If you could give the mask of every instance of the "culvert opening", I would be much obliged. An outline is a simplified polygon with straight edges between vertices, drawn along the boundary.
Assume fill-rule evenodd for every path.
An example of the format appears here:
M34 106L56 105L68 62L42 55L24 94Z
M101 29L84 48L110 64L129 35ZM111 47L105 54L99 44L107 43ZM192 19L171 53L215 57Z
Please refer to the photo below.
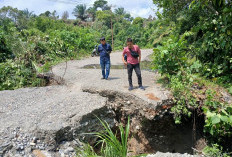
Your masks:
M136 132L129 141L130 149L134 152L133 155L136 155L146 153L165 152L178 153L185 154L183 153L193 154L193 148L201 149L199 147L204 147L203 124L202 117L198 117L197 122L194 129L193 118L187 118L180 124L175 124L175 122L172 115L171 115L166 115L161 118L154 120L143 119L141 122L141 128L138 127Z

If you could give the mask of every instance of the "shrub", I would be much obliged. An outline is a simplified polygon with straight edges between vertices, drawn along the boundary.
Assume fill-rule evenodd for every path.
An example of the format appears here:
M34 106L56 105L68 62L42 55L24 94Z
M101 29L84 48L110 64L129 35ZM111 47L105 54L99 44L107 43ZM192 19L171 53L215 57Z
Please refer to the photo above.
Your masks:
M130 119L128 116L128 121L126 126L125 129L123 127L121 123L119 127L120 133L120 139L117 138L117 132L115 133L113 132L108 123L99 119L99 120L102 125L104 129L100 132L90 133L92 134L99 138L99 140L97 144L101 144L101 155L99 156L110 157L126 157L128 151L127 142L129 135L130 123ZM92 146L86 145L85 145L83 149L78 149L77 154L78 152L77 156L83 157L84 156L93 156L93 157L97 156L97 155L91 147Z

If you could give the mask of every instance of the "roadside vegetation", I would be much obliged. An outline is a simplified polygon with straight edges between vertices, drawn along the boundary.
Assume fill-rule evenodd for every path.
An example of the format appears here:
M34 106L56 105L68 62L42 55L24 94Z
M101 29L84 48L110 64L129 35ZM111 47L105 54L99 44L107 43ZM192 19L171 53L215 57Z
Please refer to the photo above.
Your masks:
M205 118L204 131L208 146L201 152L209 156L231 156L232 126L232 104L225 98L224 94L227 93L231 96L232 92L232 36L231 32L232 28L232 1L228 0L199 0L179 1L157 0L152 0L159 8L163 8L162 14L157 12L158 19L160 27L165 30L155 42L156 46L153 57L154 69L157 69L162 76L161 82L167 85L173 93L175 105L172 108L176 124L181 123L182 119L186 117L194 117L194 112L198 115L204 115Z

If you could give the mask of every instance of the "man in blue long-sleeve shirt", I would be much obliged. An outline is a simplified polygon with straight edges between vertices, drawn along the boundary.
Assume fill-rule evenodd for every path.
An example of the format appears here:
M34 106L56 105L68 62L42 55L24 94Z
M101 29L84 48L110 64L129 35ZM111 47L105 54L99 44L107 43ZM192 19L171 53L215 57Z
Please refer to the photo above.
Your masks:
M102 79L104 79L108 80L108 79L110 72L110 54L112 50L111 46L109 45L111 44L106 43L105 39L103 36L100 40L101 44L98 47L98 51L100 54L100 62L102 73L102 77L103 75Z

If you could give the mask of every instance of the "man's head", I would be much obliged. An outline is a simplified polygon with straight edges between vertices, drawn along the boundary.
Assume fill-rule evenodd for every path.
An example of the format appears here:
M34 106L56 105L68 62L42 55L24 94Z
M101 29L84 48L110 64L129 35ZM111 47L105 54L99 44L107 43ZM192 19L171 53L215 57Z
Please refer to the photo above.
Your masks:
M100 41L102 45L105 45L106 44L105 37L101 37L103 38L100 38Z
M128 48L133 48L133 40L130 38L127 39L127 44Z

